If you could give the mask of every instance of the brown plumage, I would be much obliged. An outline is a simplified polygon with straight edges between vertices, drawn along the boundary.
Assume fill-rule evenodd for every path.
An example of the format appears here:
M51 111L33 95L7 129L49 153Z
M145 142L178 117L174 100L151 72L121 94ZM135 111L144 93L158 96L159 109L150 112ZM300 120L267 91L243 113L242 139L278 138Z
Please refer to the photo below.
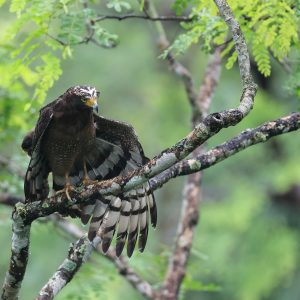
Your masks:
M104 180L113 178L119 175L124 175L147 162L140 144L133 128L128 124L107 119L93 113L93 108L97 108L98 93L95 88L87 86L76 86L69 89L56 100L42 108L35 128L24 137L22 147L31 157L24 183L24 191L27 202L45 199L49 193L48 176L52 171L53 183L53 190L58 191L64 189L67 195L69 190L74 186L94 180ZM126 242L128 256L132 255L139 234L139 251L144 251L148 234L148 220L150 215L152 226L156 227L157 217L156 206L153 194L149 192L149 186L147 182L138 188L122 195L100 198L92 205L80 206L80 218L85 225L91 218L91 222L88 235L91 240L98 236L102 239L102 248L104 252L108 250L115 232L117 232L116 253L120 255Z

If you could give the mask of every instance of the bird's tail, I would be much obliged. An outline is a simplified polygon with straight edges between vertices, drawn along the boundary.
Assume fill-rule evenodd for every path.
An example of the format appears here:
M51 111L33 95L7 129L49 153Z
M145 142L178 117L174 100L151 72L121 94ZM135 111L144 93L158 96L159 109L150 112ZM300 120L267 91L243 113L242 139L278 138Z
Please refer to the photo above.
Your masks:
M91 221L88 236L91 241L97 236L101 238L102 247L103 253L107 252L116 231L116 255L120 256L127 240L127 254L130 258L134 250L138 238L138 247L140 252L143 252L147 242L149 223L149 215L152 226L155 227L157 222L157 210L154 195L149 190L149 184L147 183L135 190L131 190L123 195L115 196L112 195L96 200L95 204L84 206L82 209L81 220L85 225L91 218Z

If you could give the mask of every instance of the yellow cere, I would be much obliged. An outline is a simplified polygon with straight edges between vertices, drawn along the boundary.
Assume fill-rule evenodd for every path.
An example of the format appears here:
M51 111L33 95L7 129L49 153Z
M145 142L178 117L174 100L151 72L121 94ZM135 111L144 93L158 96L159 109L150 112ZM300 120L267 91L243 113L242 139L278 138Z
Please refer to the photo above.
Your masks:
M91 99L87 99L85 103L87 103L85 104L89 106L92 107L97 104L97 99L93 98L89 98Z

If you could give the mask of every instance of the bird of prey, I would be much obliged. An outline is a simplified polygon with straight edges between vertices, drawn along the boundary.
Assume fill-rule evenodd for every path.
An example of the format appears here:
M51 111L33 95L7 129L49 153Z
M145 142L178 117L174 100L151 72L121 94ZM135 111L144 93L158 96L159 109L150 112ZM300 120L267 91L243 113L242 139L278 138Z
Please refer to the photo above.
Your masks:
M95 88L90 86L75 86L70 88L56 100L43 107L40 111L40 115L35 128L26 135L22 143L22 147L31 157L24 181L24 191L27 202L43 200L47 197L49 192L48 175L52 171L53 185L53 190L57 192L65 191L67 198L72 187L82 184L88 184L96 180L104 180L111 179L119 175L125 175L144 164L148 161L138 140L133 127L125 123L108 119L98 115L93 110L98 111L97 101L99 94ZM138 237L139 250L143 252L147 240L148 232L149 214L152 226L155 227L157 222L157 214L154 196L149 190L149 184L147 183L135 189L121 195L100 197L91 205L80 205L80 218L84 224L91 220L88 236L91 241L97 236L101 238L103 251L107 252L115 232L117 230L116 245L116 255L120 255L127 240L127 255L131 257Z

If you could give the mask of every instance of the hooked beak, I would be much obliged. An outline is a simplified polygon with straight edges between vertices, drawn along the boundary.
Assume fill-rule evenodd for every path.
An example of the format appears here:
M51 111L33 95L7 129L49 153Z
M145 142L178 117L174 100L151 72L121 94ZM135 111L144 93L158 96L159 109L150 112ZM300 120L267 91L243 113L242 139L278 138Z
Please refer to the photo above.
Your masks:
M87 99L85 103L87 106L92 107L98 114L98 108L97 99L95 98L89 98L91 99Z

